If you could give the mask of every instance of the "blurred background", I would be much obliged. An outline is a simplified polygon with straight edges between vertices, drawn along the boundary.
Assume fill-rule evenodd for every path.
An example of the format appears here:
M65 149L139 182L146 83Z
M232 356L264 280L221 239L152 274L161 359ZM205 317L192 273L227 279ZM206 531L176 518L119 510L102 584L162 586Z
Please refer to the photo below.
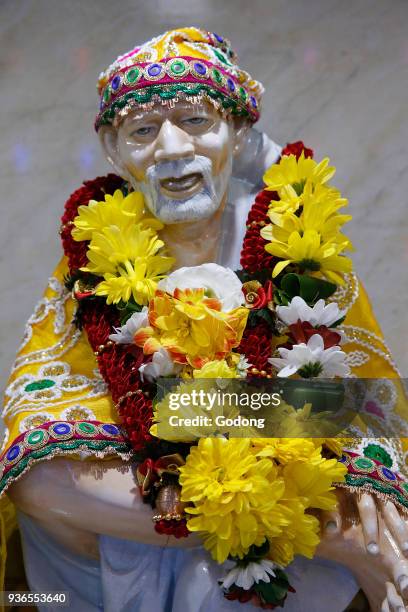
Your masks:
M300 139L315 149L317 160L328 154L338 170L334 182L349 200L354 218L347 230L357 248L354 258L355 267L368 290L386 338L403 374L408 377L407 324L408 249L407 226L408 175L408 116L407 93L408 73L407 0L236 0L121 0L0 0L0 31L1 187L0 262L1 270L0 383L3 388L23 331L23 327L61 254L58 229L64 202L84 179L106 173L109 169L102 156L92 125L97 108L96 76L121 53L163 31L182 25L195 25L218 32L231 40L243 67L264 83L266 89L260 126L279 144Z

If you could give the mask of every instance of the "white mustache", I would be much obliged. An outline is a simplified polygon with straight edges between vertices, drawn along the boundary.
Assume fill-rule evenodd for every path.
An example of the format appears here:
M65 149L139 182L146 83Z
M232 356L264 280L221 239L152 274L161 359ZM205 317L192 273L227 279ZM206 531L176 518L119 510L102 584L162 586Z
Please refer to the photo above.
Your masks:
M213 164L210 158L198 155L192 157L160 162L147 168L144 181L132 180L132 185L135 191L141 191L145 197L147 207L154 215L165 223L171 224L186 221L191 221L206 218L216 211L227 186L231 168L231 159L219 176L213 176ZM165 179L178 179L194 173L202 174L200 190L192 195L184 198L174 199L162 192L161 181Z
M196 156L192 158L160 162L148 168L146 174L149 181L156 182L163 179L174 178L180 178L186 175L196 173L200 173L207 177L211 175L212 167L212 163L209 158L202 156Z

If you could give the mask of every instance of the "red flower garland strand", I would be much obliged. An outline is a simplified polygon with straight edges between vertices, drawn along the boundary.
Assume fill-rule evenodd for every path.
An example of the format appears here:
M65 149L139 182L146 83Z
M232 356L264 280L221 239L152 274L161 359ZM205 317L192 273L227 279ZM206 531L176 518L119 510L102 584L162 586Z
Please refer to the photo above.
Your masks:
M64 213L61 220L62 225L60 232L64 252L68 259L68 262L71 273L86 265L88 263L86 255L88 246L88 242L76 242L72 237L71 232L73 219L77 216L77 212L80 205L88 205L90 200L103 200L105 193L112 194L123 185L123 179L115 174L109 174L106 176L98 177L90 181L85 181L81 187L74 192L72 194L65 204Z
M145 360L142 349L137 347L120 345L109 342L109 337L114 326L120 325L117 310L98 299L89 299L81 301L83 326L86 332L90 344L96 356L101 374L108 386L114 403L118 405L118 411L132 448L136 451L141 451L152 438L149 433L152 415L152 401L146 396L138 372L140 366ZM102 201L105 194L111 194L123 185L123 180L114 174L110 174L105 177L99 177L92 181L86 181L83 186L72 194L66 203L62 221L61 235L64 251L67 257L70 273L75 274L79 268L87 264L88 241L76 242L71 235L73 220L77 216L79 206L88 204L90 200Z
M273 268L273 256L268 253L265 249L267 242L260 234L260 229L267 224L267 214L270 202L276 194L274 192L263 190L256 197L255 202L250 211L247 220L247 230L244 238L240 261L242 268L247 272L252 274Z
M270 326L265 322L261 322L251 328L247 327L245 330L240 344L237 350L240 354L244 355L251 365L250 370L251 376L264 376L271 373L271 366L268 362L268 359L271 355L272 332Z
M278 198L278 194L273 191L262 190L257 196L247 218L247 229L244 239L240 260L243 270L250 274L265 271L270 271L270 278L274 264L274 258L264 249L267 242L260 234L261 229L270 222L267 216L269 205L271 201ZM262 322L251 328L246 327L238 352L245 355L252 367L251 374L257 376L271 375L272 367L267 361L271 354L271 348L273 332L270 326ZM313 149L306 148L301 140L283 147L281 156L294 154L298 160L302 153L308 158L313 156Z

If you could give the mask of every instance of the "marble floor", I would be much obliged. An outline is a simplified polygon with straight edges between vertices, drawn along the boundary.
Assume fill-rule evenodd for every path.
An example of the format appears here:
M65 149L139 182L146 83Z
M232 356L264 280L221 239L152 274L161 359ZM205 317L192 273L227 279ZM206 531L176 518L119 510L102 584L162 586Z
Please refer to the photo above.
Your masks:
M264 109L260 127L279 143L301 139L316 149L317 157L329 154L338 171L336 183L349 199L354 217L348 231L357 248L354 258L356 268L367 287L387 339L403 374L408 375L407 326L408 247L407 230L408 172L408 41L407 37L408 7L406 0L290 0L149 0L123 0L119 3L106 0L3 0L0 5L1 136L0 175L2 194L2 222L0 226L1 271L0 382L4 384L27 319L62 251L58 236L59 218L66 198L83 180L106 172L108 167L102 156L92 126L97 103L95 85L97 74L122 52L164 30L179 25L198 25L219 32L232 40L243 66L266 85Z

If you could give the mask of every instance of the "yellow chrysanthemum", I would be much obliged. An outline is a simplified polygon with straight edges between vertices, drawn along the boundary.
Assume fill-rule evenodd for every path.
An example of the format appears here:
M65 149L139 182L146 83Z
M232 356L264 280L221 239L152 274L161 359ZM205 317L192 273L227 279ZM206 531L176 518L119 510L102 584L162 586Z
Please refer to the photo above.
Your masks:
M347 439L343 438L313 438L313 441L317 448L322 446L324 448L328 450L332 453L338 457L341 457L342 455L343 448L347 447Z
M264 179L268 189L278 192L279 198L271 201L268 213L272 223L261 229L261 235L268 243L264 248L270 253L281 260L275 266L273 272L274 278L290 264L296 264L302 272L319 272L328 279L339 284L344 284L342 273L351 272L351 260L342 252L353 248L349 239L340 232L341 227L351 219L350 215L339 214L339 209L347 205L347 200L343 198L338 190L326 184L335 172L335 168L328 166L329 162L328 157L319 163L309 158L305 158L303 152L298 161L294 155L284 156L279 163L272 166L265 174Z
M239 345L245 328L249 310L241 306L229 312L221 312L221 304L217 299L205 297L205 289L187 289L182 291L176 289L173 296L163 291L157 291L149 306L149 327L139 329L134 340L137 345L143 347L145 354L151 354L163 347L167 349L171 355L173 360L182 364L189 364L197 369L201 368L206 362L224 358L235 347Z
M343 198L339 190L326 184L314 184L311 182L306 182L302 191L298 194L291 185L286 185L279 190L279 199L273 199L269 204L268 215L273 223L277 223L280 215L287 212L296 213L303 205L308 198L312 197L315 204L320 205L320 202L328 199L337 203L339 208L348 205L347 199Z
M318 271L330 280L339 284L344 284L344 280L340 273L346 273L351 271L352 267L352 261L341 253L349 247L349 241L345 238L343 242L337 242L331 239L324 240L322 236L315 230L307 230L302 234L297 231L290 232L286 242L273 241L267 244L264 248L270 253L281 260L275 266L273 272L273 277L275 277L283 271L285 267L292 263L298 265L302 270L316 272Z
M250 440L244 439L206 438L200 440L197 447L192 448L184 466L180 468L181 500L190 504L185 510L193 517L188 519L188 530L198 532L204 537L204 545L220 564L230 555L242 557L251 545L261 545L265 540L267 533L275 537L281 534L288 521L278 503L285 490L283 479L279 478L277 469L269 459L258 459L251 451Z
M214 419L219 415L223 415L223 407L215 403L210 412L204 401L198 406L192 402L178 402L176 406L174 404L175 398L181 396L193 398L195 393L199 397L206 393L216 394L218 388L213 388L212 381L200 381L190 380L182 383L171 389L171 393L166 393L162 399L154 403L153 412L153 424L150 430L151 434L163 440L175 442L193 442L204 436L210 436L215 433ZM177 418L177 424L172 424L175 417ZM236 410L232 409L230 414L236 414Z
M122 230L115 226L110 226L97 233L95 233L91 241L87 255L89 262L83 269L96 275L116 274L118 266L124 266L127 261L137 260L155 256L159 250L163 248L164 244L151 230L142 230L137 226L132 226Z
M146 305L154 294L158 283L170 266L166 261L167 258L159 256L154 258L150 258L147 262L134 261L134 262L126 262L125 268L118 267L117 272L119 276L108 273L104 275L105 280L100 282L97 286L96 291L96 295L101 296L106 296L108 304L115 304L121 301L128 302L132 296L136 304Z
M252 441L257 452L261 451L272 444L272 448L261 454L278 459L277 448L286 446L290 457L299 451L302 456L309 456L306 452L311 452L316 448L320 448L322 444L338 434L339 423L334 421L331 411L315 412L311 403L306 403L302 408L295 408L281 399L280 404L267 412L262 412L262 416L266 417L265 427L263 431L265 438ZM302 440L306 440L306 447L302 450ZM311 442L315 442L313 446L308 446ZM251 392L251 386L247 391Z
M289 524L278 537L269 537L270 549L269 557L275 562L285 566L290 563L297 553L312 559L319 541L320 524L317 518L308 512L309 508L329 510L334 510L337 503L333 483L343 481L347 470L344 465L340 463L335 459L326 459L321 456L321 448L318 440L280 440L276 446L277 452L282 459L282 466L280 474L284 477L285 485L285 493L280 503L286 510L285 515L289 520ZM313 446L318 447L312 451Z
M206 363L199 369L193 369L193 377L197 379L204 378L216 379L219 378L238 378L237 373L235 368L229 366L226 360L222 359L223 360L218 360L210 361Z
M305 224L303 219L294 215L286 214L281 217L279 226L270 224L263 227L260 233L263 238L269 242L287 243L292 233L297 232L301 237L307 230L302 228ZM337 215L336 218L331 219L325 225L323 221L320 225L320 231L316 230L321 237L321 240L325 242L331 242L344 245L344 250L353 250L353 246L350 240L343 234L337 230L336 226L348 220L341 220L340 217L346 217L346 215Z
M225 381L218 382L212 378L199 380L191 379L178 385L165 394L163 398L154 403L153 418L153 424L149 432L156 437L169 441L178 442L193 442L201 438L216 435L227 435L233 431L234 437L246 438L257 435L256 429L245 425L231 427L228 423L228 419L235 419L240 413L239 399L235 400L234 393L231 394L231 401L224 401ZM184 397L184 402L174 399ZM195 396L198 401L192 401ZM191 402L185 401L189 397Z
M308 507L318 508L325 510L333 510L337 502L334 492L333 482L342 482L347 472L346 467L335 459L326 459L321 456L320 448L317 448L307 461L293 461L288 463L283 470L283 474L286 485L286 489L285 496L292 498L304 498Z
M335 173L335 168L329 166L329 159L325 158L319 163L310 158L305 158L303 152L297 161L296 155L283 156L278 164L273 164L265 173L263 179L266 186L265 189L280 192L281 189L289 186L299 195L302 193L305 186L308 182L313 185L326 184Z
M293 561L295 555L299 554L309 558L313 558L317 546L320 540L320 524L317 518L305 512L306 508L301 499L294 498L282 502L282 507L286 509L286 514L290 519L289 525L285 528L282 536L269 538L270 548L268 557L276 563L284 567Z
M200 440L197 447L192 448L185 465L180 470L181 498L187 505L186 511L193 517L188 519L188 528L199 533L203 537L205 546L218 562L222 562L230 555L243 557L251 545L259 546L267 539L270 545L269 555L272 560L284 566L290 563L296 554L312 557L319 542L319 521L309 513L309 509L333 510L337 506L333 483L343 482L347 469L335 459L322 458L321 449L322 439L237 439L211 438Z
M278 213L274 209L270 209L268 214L273 224L266 226L261 230L262 237L269 241L275 240L281 242L287 242L289 235L296 230L301 235L308 230L317 230L324 240L332 240L336 242L343 242L348 240L339 230L344 224L352 219L351 215L338 214L338 210L347 205L347 200L341 198L339 192L319 186L314 190L306 187L301 199L301 215L292 212ZM352 244L348 241L349 249Z
M253 451L260 457L268 457L275 460L280 464L285 465L290 462L297 461L307 461L314 453L316 449L313 439L297 438L256 438L252 440L253 444Z
M147 304L149 299L153 297L158 282L174 263L174 259L158 254L164 244L151 229L140 229L139 225L132 225L121 230L116 226L111 226L93 234L87 254L89 262L83 270L99 276L103 276L104 280L97 286L96 295L107 296L107 303L117 303L121 300L128 302L131 296L138 304Z
M122 230L138 222L140 229L151 228L155 230L159 230L163 228L163 224L153 217L146 216L144 210L144 200L143 195L139 192L132 192L125 196L122 191L118 189L113 195L105 194L105 201L99 201L91 200L87 205L83 205L78 208L78 215L74 220L74 227L72 234L75 241L91 240L95 232L100 232L112 225L117 227Z
M322 447L328 450L335 455L340 457L342 454L342 449L344 445L343 440L335 438L303 438L297 437L295 438L255 438L252 440L253 446L253 451L259 457L269 457L277 462L282 466L294 461L307 461L316 456L316 451L321 452Z

